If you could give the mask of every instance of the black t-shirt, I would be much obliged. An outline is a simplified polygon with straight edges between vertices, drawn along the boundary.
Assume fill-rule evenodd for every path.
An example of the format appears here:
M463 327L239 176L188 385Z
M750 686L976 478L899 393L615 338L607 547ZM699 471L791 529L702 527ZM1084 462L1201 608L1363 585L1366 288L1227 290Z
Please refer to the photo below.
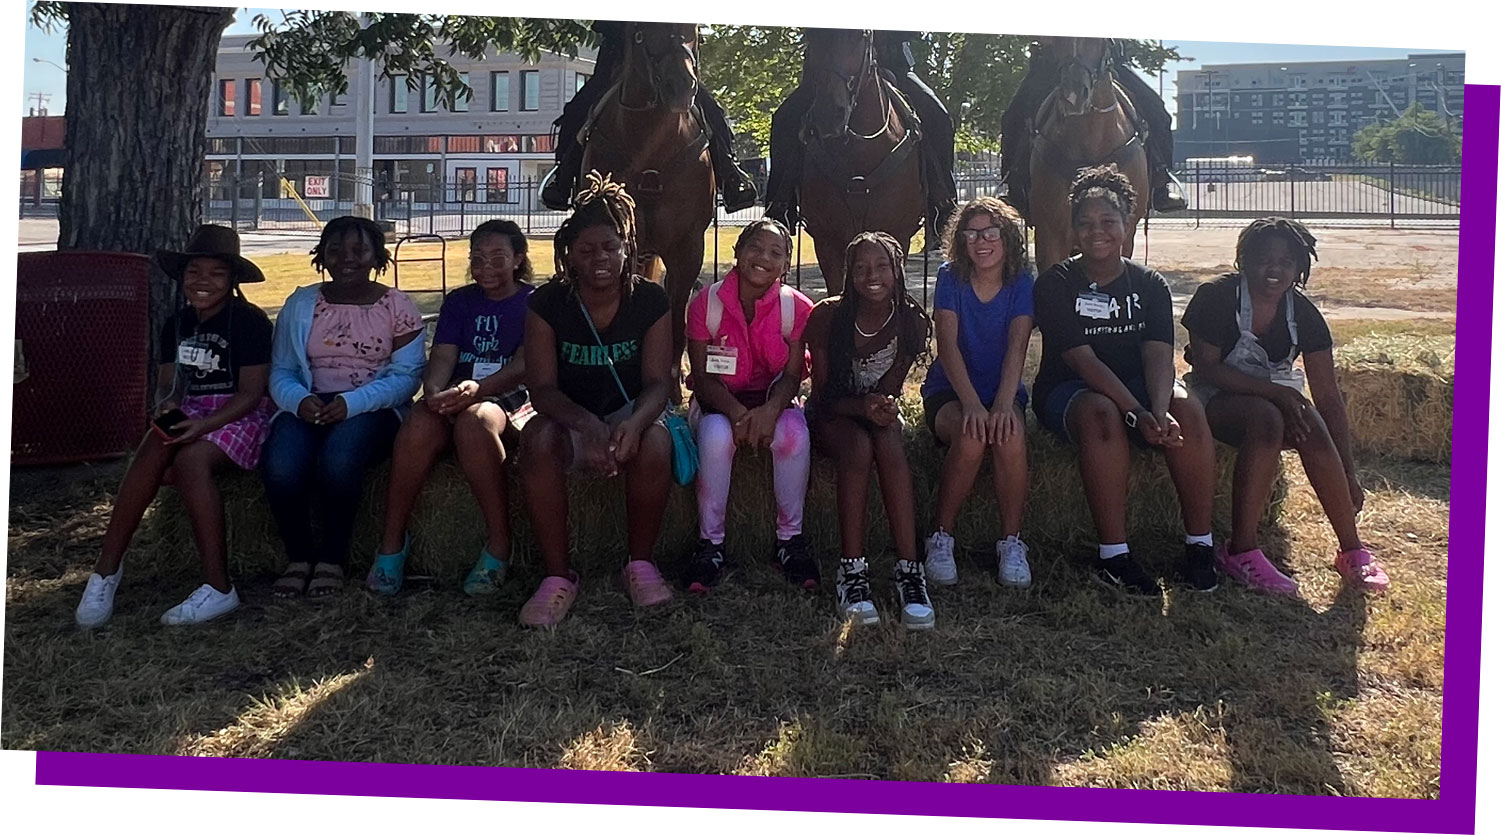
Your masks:
M662 287L637 276L631 294L623 299L614 320L599 332L600 341L596 341L577 299L566 282L554 280L534 291L528 300L529 307L553 328L556 337L558 386L561 392L583 408L600 417L607 416L626 404L606 359L606 350L630 400L635 400L642 388L642 357L646 332L670 309L668 296Z
M1042 335L1042 357L1033 392L1035 402L1044 403L1052 388L1062 382L1079 379L1079 375L1063 360L1064 352L1083 345L1090 345L1098 358L1124 382L1144 376L1140 345L1147 340L1174 344L1172 296L1164 278L1156 272L1126 260L1122 274L1108 284L1092 291L1079 255L1053 266L1035 282L1034 293L1034 316Z
M183 308L164 324L159 342L161 363L177 363L177 396L191 396L232 394L237 393L240 369L247 366L268 365L271 359L272 323L263 311L247 301L232 299L223 309L207 320L200 322L194 309Z
M1197 339L1220 348L1222 356L1233 348L1240 336L1238 321L1240 274L1227 274L1201 285L1195 292L1184 313L1182 320L1184 327ZM1333 348L1332 336L1324 318L1314 304L1295 286L1279 300L1277 309L1266 332L1258 335L1258 341L1272 363L1281 362L1287 358L1291 350L1291 338L1286 317L1288 299L1292 299L1293 312L1299 333L1299 350L1303 355ZM1194 359L1190 350L1185 356L1191 365Z

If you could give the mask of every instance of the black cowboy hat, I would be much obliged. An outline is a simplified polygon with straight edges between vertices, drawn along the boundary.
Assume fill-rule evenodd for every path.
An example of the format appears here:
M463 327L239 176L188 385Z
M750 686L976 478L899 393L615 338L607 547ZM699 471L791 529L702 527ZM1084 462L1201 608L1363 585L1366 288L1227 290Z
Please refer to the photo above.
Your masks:
M182 251L160 249L156 251L155 258L164 271L173 278L180 280L190 259L201 257L211 257L220 259L230 266L236 284L265 282L265 276L256 265L240 256L240 238L235 230L222 225L204 224L195 230Z

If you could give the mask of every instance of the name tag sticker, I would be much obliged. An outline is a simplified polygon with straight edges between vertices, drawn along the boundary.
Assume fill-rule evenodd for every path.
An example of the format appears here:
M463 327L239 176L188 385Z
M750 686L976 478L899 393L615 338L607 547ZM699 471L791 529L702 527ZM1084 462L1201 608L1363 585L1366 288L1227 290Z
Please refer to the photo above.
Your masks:
M1086 293L1079 296L1076 302L1076 311L1081 315L1095 320L1109 319L1111 315L1110 297L1099 293Z
M732 347L707 345L706 370L709 374L721 375L734 375L738 366L737 349Z
M473 362L472 378L477 382L483 380L499 371L503 367L503 363L493 362Z
M177 352L177 363L183 365L206 370L215 370L217 365L217 359L212 352L200 346L189 343L180 343Z

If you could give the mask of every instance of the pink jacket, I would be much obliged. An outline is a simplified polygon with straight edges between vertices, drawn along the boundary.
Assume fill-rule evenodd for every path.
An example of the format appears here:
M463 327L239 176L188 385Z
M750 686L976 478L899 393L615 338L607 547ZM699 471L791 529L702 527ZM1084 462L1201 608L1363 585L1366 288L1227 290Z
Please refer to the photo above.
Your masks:
M719 376L731 393L763 391L769 388L788 363L789 346L782 333L780 292L781 281L774 283L756 303L754 321L748 325L739 301L739 274L731 268L718 291L723 310L718 331L712 340L708 325L708 297L715 285L704 288L691 301L686 314L686 339L736 348L738 353L736 374ZM795 289L788 287L793 299L794 316L791 331L791 340L800 340L813 306L811 300ZM802 377L809 373L806 349Z

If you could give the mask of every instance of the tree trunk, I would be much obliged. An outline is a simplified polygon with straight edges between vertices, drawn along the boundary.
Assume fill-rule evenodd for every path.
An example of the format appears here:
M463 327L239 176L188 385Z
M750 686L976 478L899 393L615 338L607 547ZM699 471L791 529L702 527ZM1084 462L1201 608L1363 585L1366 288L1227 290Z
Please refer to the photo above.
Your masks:
M59 248L149 253L158 248L180 248L201 219L201 183L206 147L206 124L219 37L234 15L230 8L69 3L67 9L67 141L59 211ZM173 282L153 269L149 338L152 342L176 302Z

